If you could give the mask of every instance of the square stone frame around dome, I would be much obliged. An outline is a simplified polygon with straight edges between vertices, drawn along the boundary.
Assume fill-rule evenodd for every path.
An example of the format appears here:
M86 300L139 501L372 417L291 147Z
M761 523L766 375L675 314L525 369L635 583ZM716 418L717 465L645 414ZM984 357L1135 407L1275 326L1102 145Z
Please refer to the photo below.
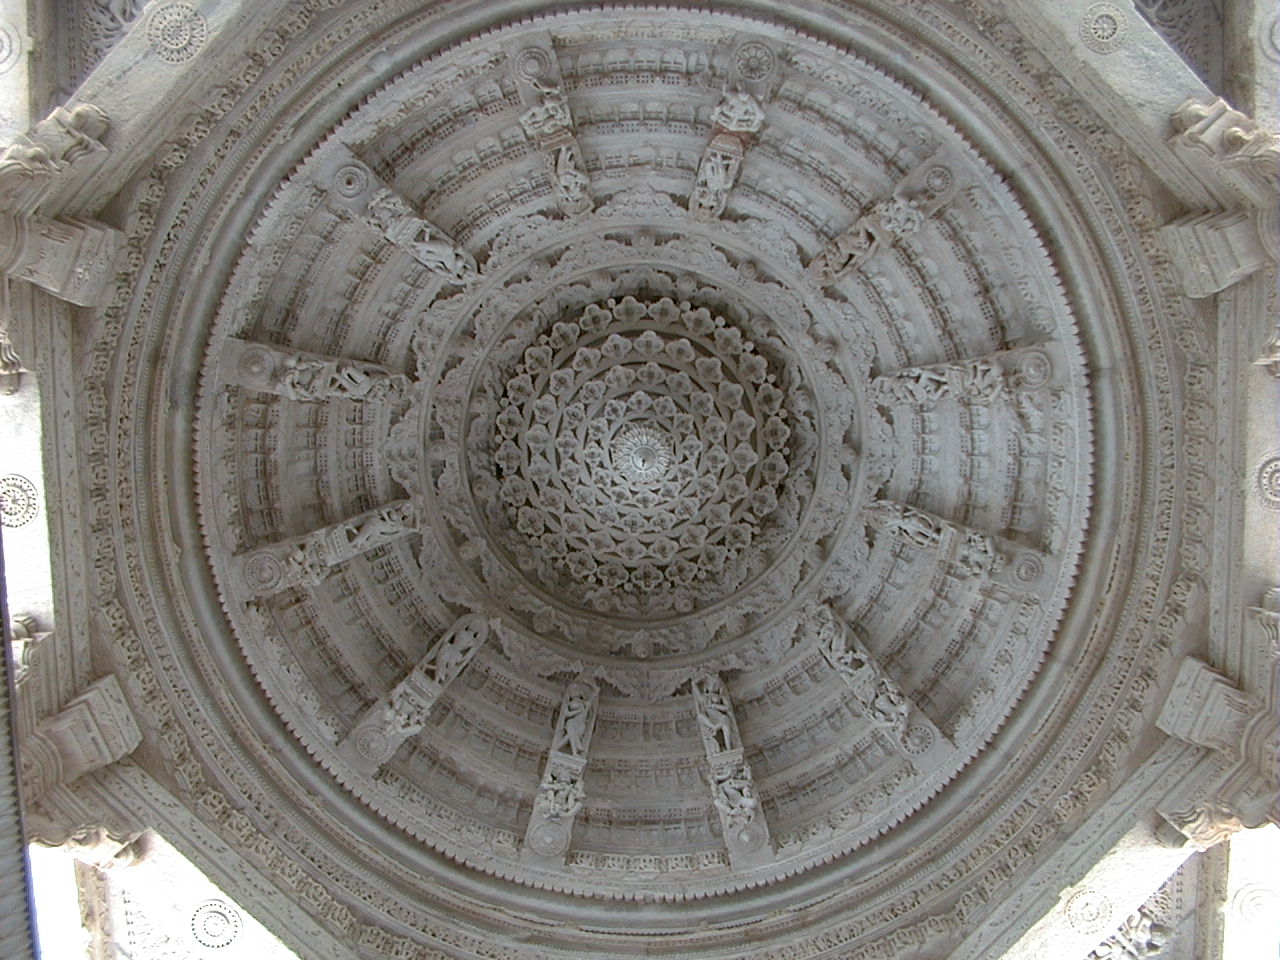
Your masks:
M32 33L64 38L58 70L32 75L45 119L0 158L0 222L8 288L5 375L35 379L43 405L46 499L54 565L55 623L41 625L16 691L15 736L21 769L0 770L9 840L17 840L17 782L27 836L54 844L94 827L120 839L156 829L301 956L332 958L595 955L646 955L645 935L684 938L671 956L918 956L924 947L951 958L1085 956L1189 858L1242 828L1280 820L1277 798L1277 511L1280 507L1276 253L1275 27L1261 4L1240 4L1228 26L1229 90L1206 87L1167 38L1124 3L809 4L783 9L744 1L669 17L737 16L781 37L795 29L847 50L851 23L871 22L902 45L873 52L908 75L913 39L941 45L973 72L984 62L1012 83L1004 103L1048 142L1073 148L1046 160L1101 191L1077 200L1095 221L1052 225L1064 248L1079 233L1112 234L1117 262L1091 264L1063 280L1074 291L1115 284L1077 308L1113 306L1117 338L1116 367L1090 370L1099 432L1113 438L1095 466L1118 485L1096 490L1081 588L1100 598L1097 618L1072 608L1062 627L1080 642L1046 659L1030 694L1044 715L1018 714L979 767L870 853L885 859L907 836L916 847L950 812L974 816L974 838L875 901L880 912L843 923L821 909L823 883L851 868L841 862L706 905L707 921L673 930L669 915L621 906L633 942L602 949L581 929L601 920L543 889L501 894L497 877L439 863L440 890L427 906L409 877L382 890L342 857L364 843L358 818L330 848L307 834L319 808L342 791L276 719L245 668L235 691L197 634L173 629L182 617L154 609L208 575L200 558L171 547L202 540L167 500L183 487L147 458L190 409L195 360L166 342L162 319L182 320L184 288L230 266L193 234L204 218L248 231L254 211L216 210L219 180L251 156L264 165L356 104L348 90L369 90L430 52L534 14L540 5L271 3L153 4L98 35L85 28L91 4L66 4L72 37L36 20ZM323 74L336 84L295 119L263 129L254 119ZM1017 794L991 798L979 778L997 765L1027 770ZM403 838L378 869L418 857ZM1044 759L1003 744L1054 743ZM949 102L955 113L980 117L983 108ZM54 74L77 92L53 98ZM751 155L749 139L719 145ZM1038 719L1057 731L1033 741Z

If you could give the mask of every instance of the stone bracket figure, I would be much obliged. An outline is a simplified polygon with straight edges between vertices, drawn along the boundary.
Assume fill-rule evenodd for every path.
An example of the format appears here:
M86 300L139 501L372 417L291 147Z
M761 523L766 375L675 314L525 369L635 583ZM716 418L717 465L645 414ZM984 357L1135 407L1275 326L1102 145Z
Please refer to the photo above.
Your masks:
M563 867L572 834L573 822L585 799L583 776L596 719L599 689L581 676L569 684L561 704L541 782L538 788L527 827L522 857L525 862L552 867Z
M690 684L696 707L698 727L708 763L712 804L717 812L730 862L739 870L773 861L773 854L768 825L761 811L750 768L746 761L731 700L722 679L712 673L693 678Z
M852 692L859 709L873 725L900 735L904 731L910 710L907 700L896 684L858 642L849 628L828 606L822 605L815 615L815 626L819 648L828 662Z
M989 576L1001 570L1007 562L992 535L942 519L911 505L887 499L877 499L865 508L868 516L878 528L893 536L920 547L941 552L950 552L954 570L961 577Z
M250 389L306 402L322 402L334 399L401 404L407 402L411 382L408 377L373 363L287 350L263 344L232 340L228 344L221 361L228 381Z
M316 186L327 194L332 205L362 218L390 242L407 253L429 271L456 285L465 286L478 279L479 271L475 259L443 230L421 216L408 199L381 182L370 168L349 149L334 152L312 174Z
M335 567L377 547L386 545L417 531L417 508L411 500L403 500L377 508L295 539L271 544L237 556L236 563L246 586L255 596L269 596L288 588L304 585L314 586L324 581Z
M585 211L592 205L589 189L589 177L586 173L567 101L558 79L535 78L529 82L538 99L520 117L521 125L526 135L544 155L549 178L556 193L558 204L564 213L573 214Z
M727 202L728 193L736 183L745 151L764 124L764 107L750 94L737 91L727 92L712 114L713 127L711 137L700 161L694 185L689 198L688 207L697 220L708 221L721 216Z
M952 199L957 189L954 177L944 158L936 153L911 170L887 196L871 204L854 223L814 256L806 268L807 275L819 286L829 286L857 272L866 262L900 238L912 235L921 229L926 220Z
M499 621L476 614L468 614L461 617L433 644L420 662L382 698L369 708L339 745L339 751L358 772L372 777L406 740L422 731L427 724L430 711L444 691L463 671L486 641Z

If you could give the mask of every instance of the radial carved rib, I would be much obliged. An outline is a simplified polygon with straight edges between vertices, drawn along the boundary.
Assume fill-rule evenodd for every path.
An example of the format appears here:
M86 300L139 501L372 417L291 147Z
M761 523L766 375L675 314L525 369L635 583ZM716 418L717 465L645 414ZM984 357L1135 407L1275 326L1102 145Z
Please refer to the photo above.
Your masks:
M691 681L701 735L710 769L710 779L713 801L720 819L723 838L734 868L744 869L773 861L773 854L768 826L756 796L751 770L745 759L743 747L730 698L722 680L716 675L708 674Z
M222 361L226 381L254 390L302 401L325 401L333 399L406 402L410 383L409 378L376 364L283 349L262 344L230 340Z
M527 109L520 115L520 123L527 137L544 156L547 172L562 212L571 215L591 208L590 184L574 129L573 119L564 93L558 64L549 36L542 36L528 46L507 51L513 63L518 92Z
M712 113L713 126L710 139L701 158L688 206L698 220L709 221L720 216L726 204L729 191L736 183L746 149L763 126L764 108L757 99L749 94L735 91L726 93Z
M913 544L935 550L950 557L961 576L988 576L1002 569L1007 560L997 547L996 539L991 535L938 517L911 505L881 498L870 503L866 510L873 523L883 531Z
M957 400L969 403L988 403L1009 395L1013 391L1022 391L1046 386L1052 377L1052 365L1046 352L1035 347L995 352L985 356L958 361L909 367L876 377L870 383L868 393L870 399L881 404L902 404L928 409L941 400Z
M806 271L813 281L822 286L829 286L859 270L866 261L901 238L916 233L926 220L951 200L957 189L953 172L941 155L935 154L908 173L889 196L873 203L847 230L838 236L811 260Z
M583 773L596 719L599 691L592 683L579 677L568 685L559 713L555 731L526 832L522 860L547 866L562 867L569 847L574 820L584 801Z
M403 500L375 509L293 540L278 542L238 556L236 560L245 583L257 596L266 596L294 586L318 584L326 578L334 567L370 550L392 542L417 531L417 513L412 501Z
M884 731L901 747L916 755L927 755L932 748L951 750L950 741L925 713L904 694L897 684L856 638L852 629L827 604L818 608L813 625L816 642L828 663L852 692L857 706L872 725Z
M418 215L410 201L379 181L371 169L350 152L344 150L334 156L317 171L316 180L319 187L327 192L332 202L364 218L370 226L428 270L457 285L466 285L478 278L478 269L474 258L442 230Z
M458 619L433 645L423 660L390 691L367 710L338 748L359 773L372 777L405 741L425 728L430 711L448 685L459 676L488 638L491 627L496 624L475 613Z

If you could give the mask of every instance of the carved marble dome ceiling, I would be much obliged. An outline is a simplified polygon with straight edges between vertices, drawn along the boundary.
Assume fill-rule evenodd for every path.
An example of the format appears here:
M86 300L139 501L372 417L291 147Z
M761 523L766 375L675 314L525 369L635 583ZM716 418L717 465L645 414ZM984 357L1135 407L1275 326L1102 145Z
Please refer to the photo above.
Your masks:
M1151 428L1206 385L1170 380L1200 336L1151 248L1143 172L1126 148L1011 27L970 2L661 8L432 5L293 6L209 87L209 100L120 197L131 275L92 333L89 389L106 382L95 435L121 536L90 563L129 592L101 609L149 732L140 756L278 876L290 877L317 918L374 957L430 948L451 956L817 956L839 945L907 951L923 937L959 940L983 920L985 905L1081 811L1124 754L1152 676L1141 663L1178 561L1169 525L1202 521L1195 502L1161 513L1176 484L1174 438ZM1192 591L1180 580L1164 603L1180 615Z

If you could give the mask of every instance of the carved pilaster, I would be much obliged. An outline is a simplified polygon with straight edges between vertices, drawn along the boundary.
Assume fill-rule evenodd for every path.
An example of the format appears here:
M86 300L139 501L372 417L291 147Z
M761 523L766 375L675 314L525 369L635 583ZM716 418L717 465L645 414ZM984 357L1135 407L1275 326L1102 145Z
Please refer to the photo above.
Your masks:
M591 208L590 182L575 133L572 115L564 91L558 64L549 36L531 37L528 46L507 49L512 62L518 91L527 108L519 118L526 136L543 155L546 169L561 211L569 215L583 212Z
M335 153L316 169L315 180L318 187L327 192L330 202L359 216L389 241L408 254L429 271L456 285L466 285L478 278L478 269L474 258L441 229L419 215L410 201L379 181L373 171L350 151L342 150Z
M849 228L838 236L809 262L805 272L817 285L828 286L858 271L863 264L899 239L918 232L926 220L952 199L957 189L954 173L941 154L929 158L907 174L889 196L873 203Z
M1259 607L1248 607L1240 652L1240 680L1232 680L1192 657L1183 661L1156 725L1168 734L1209 749L1205 777L1184 783L1180 790L1157 805L1157 810L1173 830L1164 831L1165 842L1180 843L1184 837L1200 849L1221 841L1242 827L1254 828L1269 821L1280 825L1280 611L1275 590L1270 590Z
M691 681L701 736L709 766L712 797L721 825L723 838L733 866L742 870L773 860L769 828L761 809L750 768L746 760L731 700L723 682L718 676L707 674Z
M293 540L271 544L237 556L235 563L246 585L258 596L268 596L298 585L315 585L323 581L334 567L372 549L395 541L417 531L417 513L412 501L404 500L383 506Z
M371 363L283 349L263 344L231 340L224 351L222 360L224 380L252 389L297 400L321 402L334 399L374 402L383 401L395 404L407 402L410 381L408 377Z
M386 695L369 708L342 742L338 748L356 770L371 777L389 760L404 742L424 729L430 711L443 692L463 671L487 640L490 630L497 623L478 614L470 614L459 618L432 646L423 660Z
M729 192L737 181L745 151L762 127L765 115L763 106L755 97L740 91L727 91L713 112L711 137L701 157L694 185L687 205L698 220L708 221L719 217L724 210Z
M1171 116L1172 133L1170 141L1174 148L1200 160L1208 159L1245 198L1265 209L1274 206L1280 186L1280 135L1260 128L1248 115L1233 109L1221 96L1212 100L1188 99Z
M68 783L89 772L116 761L133 751L141 741L141 734L115 676L109 675L97 681L73 699L57 714L42 721L20 744L21 769L20 781L27 802L34 802L55 786Z
M522 859L526 862L555 867L563 866L570 843L574 820L585 799L583 776L596 719L599 692L595 685L579 677L569 684L562 702L543 774L526 830Z
M59 107L0 155L0 375L20 374L24 366L12 343L9 279L28 280L59 298L78 305L99 304L107 294L122 234L100 223L77 219L58 220L35 214L56 187L74 174L94 169L107 152L101 141L109 126L106 115L96 106L83 104L70 109Z
M1159 229L1187 295L1194 298L1206 297L1225 289L1280 258L1280 215L1273 208L1195 214L1178 220Z
M1233 760L1238 758L1246 725L1262 708L1260 703L1237 688L1225 677L1194 657L1187 657L1181 664L1175 681L1156 722L1159 728L1170 735L1221 752Z

